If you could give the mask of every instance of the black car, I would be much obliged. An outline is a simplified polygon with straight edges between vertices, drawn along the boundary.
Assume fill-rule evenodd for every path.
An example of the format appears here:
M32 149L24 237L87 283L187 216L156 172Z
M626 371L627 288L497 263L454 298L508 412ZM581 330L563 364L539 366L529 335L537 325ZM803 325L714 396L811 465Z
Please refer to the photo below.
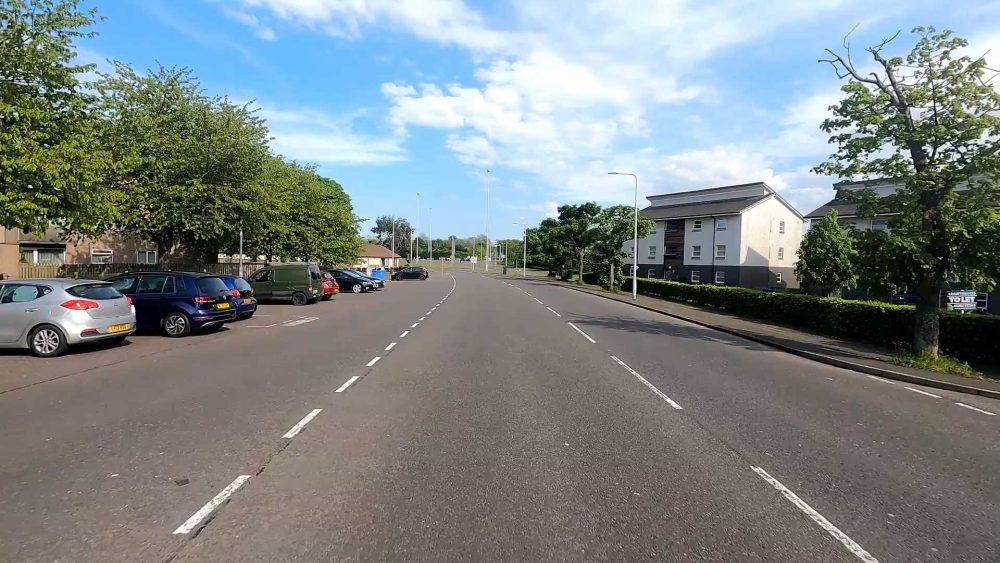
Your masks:
M413 279L426 280L429 276L429 271L422 267L406 267L392 275L392 280L398 280Z
M374 284L375 289L378 290L382 289L386 286L384 281L365 274L361 274L357 272L352 272L370 281Z
M370 292L375 290L375 286L373 282L362 276L349 270L330 270L329 273L334 277L342 292L350 291L354 293Z

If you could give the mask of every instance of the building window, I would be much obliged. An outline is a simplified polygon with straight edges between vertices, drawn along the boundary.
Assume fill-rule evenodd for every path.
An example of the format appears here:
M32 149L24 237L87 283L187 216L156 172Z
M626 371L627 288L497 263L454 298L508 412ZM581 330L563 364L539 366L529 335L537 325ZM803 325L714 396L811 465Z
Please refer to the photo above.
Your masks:
M715 283L718 284L725 284L725 271L720 270L715 272Z
M693 220L692 225L692 232L700 232L702 229L702 220Z
M64 248L38 247L34 247L20 246L20 261L28 264L45 265L64 265Z
M648 268L647 277L650 278L656 278L656 273L655 269L651 268L649 270Z
M700 271L696 270L693 270L690 275L690 279L692 283L699 283L700 281Z
M650 235L651 236L656 235L657 233L657 231L655 227L651 230Z
M786 232L785 221L780 221L779 224L779 234L783 234Z
M153 250L140 250L136 252L137 256L137 264L157 264L157 251Z
M93 249L91 252L90 264L109 264L113 263L113 252L109 250Z
M726 231L727 229L727 219L725 218L718 218L716 221L716 231Z
M694 260L697 260L701 258L701 246L699 245L694 245L696 246L692 246L691 258Z
M776 272L776 282L779 284L783 283L782 274L781 272Z
M784 259L784 249L783 247L779 247L777 256L779 261Z
M667 258L679 258L679 246L675 244L670 244L665 246L665 250L664 257Z
M681 228L681 221L672 220L665 223L665 233L671 233L678 232Z
M722 260L726 258L726 245L717 245L716 248L715 258Z
M656 257L656 247L655 245L653 246L649 246L648 249L648 259L655 259Z

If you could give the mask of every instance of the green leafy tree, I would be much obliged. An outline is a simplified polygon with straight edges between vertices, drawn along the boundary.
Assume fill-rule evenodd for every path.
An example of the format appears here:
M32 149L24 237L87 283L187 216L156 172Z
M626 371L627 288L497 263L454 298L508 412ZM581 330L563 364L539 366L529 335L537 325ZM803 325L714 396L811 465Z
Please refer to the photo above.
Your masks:
M529 228L526 232L528 251L528 264L534 267L546 269L549 276L556 276L565 277L564 273L567 261L571 259L559 239L560 222L554 218L545 218L537 228Z
M585 258L598 238L597 219L602 207L593 202L576 205L565 205L557 207L559 226L555 231L556 239L561 246L560 257L566 258L571 256L578 264L579 281L582 282Z
M940 294L946 281L957 281L968 286L993 286L1000 275L996 246L1000 229L996 206L1000 198L1000 95L990 82L996 74L987 68L984 58L973 59L960 53L968 44L948 31L938 33L932 28L915 27L916 43L907 57L887 57L884 53L892 38L867 49L875 68L872 72L856 69L845 41L846 54L831 52L828 61L847 82L842 88L846 98L831 108L833 114L822 126L837 149L829 161L815 168L820 173L848 178L891 179L901 187L894 196L879 201L870 189L858 194L862 213L870 216L880 210L897 214L890 237L895 248L905 249L912 258L899 264L906 269L898 277L915 279L917 298L912 351L933 356L938 354Z
M182 249L199 255L207 261L213 261L221 247L231 247L242 218L256 211L260 195L254 188L268 156L268 133L264 122L249 107L232 104L225 98L209 98L201 93L198 84L189 69L160 67L144 75L121 63L115 63L115 74L103 76L97 87L102 95L105 137L115 162L109 181L118 194L119 213L108 226L117 231L156 243L160 260L167 260Z
M795 268L795 273L803 287L820 290L827 296L838 295L842 289L853 289L856 285L857 277L854 272L855 252L851 236L838 224L836 211L831 210L828 214L811 227L803 238L798 253L799 258Z
M395 248L395 250L398 254L402 254L404 250L409 248L410 243L413 232L413 228L409 222L404 218L386 215L377 217L374 225L371 229L372 234L375 235L375 242L389 249ZM392 237L395 232L395 245ZM448 254L450 255L450 242L449 244ZM437 247L435 247L435 253L437 253Z
M0 172L0 226L40 232L52 223L71 233L93 234L113 211L103 175L109 156L98 148L97 125L93 110L94 96L86 91L78 76L94 69L93 65L75 65L75 40L95 35L86 29L95 22L96 11L80 11L76 0L5 0L0 3Z
M607 288L619 288L622 264L629 254L624 248L625 244L634 240L635 214L634 206L616 205L601 210L596 219L597 227L593 256L598 267L608 267ZM654 227L654 222L640 215L638 219L638 237L648 236Z
M893 294L903 292L906 288L916 286L916 280L911 277L917 269L915 264L911 263L911 255L906 248L899 245L902 240L898 237L893 237L884 231L854 231L852 235L855 252L854 270L857 274L859 287L866 289L870 299L889 301Z

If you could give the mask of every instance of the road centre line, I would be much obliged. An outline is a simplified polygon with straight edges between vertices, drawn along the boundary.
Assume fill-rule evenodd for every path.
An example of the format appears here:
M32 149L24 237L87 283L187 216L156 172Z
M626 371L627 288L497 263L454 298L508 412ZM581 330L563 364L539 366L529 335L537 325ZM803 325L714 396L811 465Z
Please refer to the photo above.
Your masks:
M540 304L544 305L544 303L537 298L534 298L534 300Z
M985 414L991 416L996 416L996 413L988 411L963 403L959 402L955 402L955 404L964 408L968 409Z
M561 315L550 307L546 306L546 310L547 309L558 317L561 317Z
M596 344L596 341L575 325L571 322L568 322L569 326L570 326L579 333L592 343Z
M677 403L657 388L632 368L619 358L613 355L609 356L621 366L638 379L658 396L666 402L672 407L677 410L683 410L682 406Z
M416 328L419 324L419 322L418 322L411 324L411 329L414 328Z
M334 392L338 393L342 393L343 392L360 378L360 376L353 376L348 380L339 388Z
M392 342L383 350L385 351L389 351L393 349L396 345L396 342Z
M377 363L381 358L382 357L376 356L366 364L366 367L371 367Z
M410 331L407 330L400 334L399 338L404 338L408 335Z
M939 399L941 398L941 396L924 391L910 387L906 386L908 387L904 387L905 389L918 393L934 398Z
M896 383L892 381L879 377L872 375L867 375L868 378L885 383L893 385L897 384Z
M210 514L221 505L228 500L230 496L251 478L251 475L240 475L232 482L213 498L196 512L186 521L183 524L173 531L173 534L188 534L196 527Z
M290 439L296 435L314 418L323 410L321 409L314 409L284 434L281 438Z
M751 466L752 470L789 500L832 536L843 544L853 554L866 563L878 563L877 559L870 554L834 525L795 494L760 467Z

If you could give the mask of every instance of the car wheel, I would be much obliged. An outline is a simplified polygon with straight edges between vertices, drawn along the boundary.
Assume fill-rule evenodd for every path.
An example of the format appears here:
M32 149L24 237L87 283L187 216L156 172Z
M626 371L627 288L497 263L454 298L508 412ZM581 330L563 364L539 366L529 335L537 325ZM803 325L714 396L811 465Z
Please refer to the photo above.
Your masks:
M165 334L169 337L183 337L189 335L192 329L192 324L190 319L186 314L179 312L171 312L164 318L163 327Z
M61 355L65 353L68 347L65 337L59 329L51 325L42 325L32 330L28 337L28 342L31 352L35 355L41 357L53 357Z
M308 300L307 296L301 292L295 292L292 296L292 304L296 306L303 306L307 304Z
M322 296L322 300L324 301L328 301L334 296L331 294L326 295Z
M357 283L356 283L352 285L351 290L354 294L359 294L363 292L363 288L361 284Z
M421 281L425 281L428 277L429 276L423 275L419 278Z

